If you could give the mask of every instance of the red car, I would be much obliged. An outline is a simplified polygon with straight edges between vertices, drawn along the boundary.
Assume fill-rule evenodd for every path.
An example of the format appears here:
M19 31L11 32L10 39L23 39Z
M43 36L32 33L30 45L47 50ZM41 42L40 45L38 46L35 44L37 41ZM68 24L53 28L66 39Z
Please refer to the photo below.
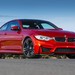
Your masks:
M74 32L64 31L63 29L59 28L50 22L42 20L26 19L16 19L18 20L13 20L4 24L0 29L0 54L4 54L8 53L15 54L23 54L27 57L34 57L35 55L46 54L64 54L71 58L74 57L75 57L75 34Z

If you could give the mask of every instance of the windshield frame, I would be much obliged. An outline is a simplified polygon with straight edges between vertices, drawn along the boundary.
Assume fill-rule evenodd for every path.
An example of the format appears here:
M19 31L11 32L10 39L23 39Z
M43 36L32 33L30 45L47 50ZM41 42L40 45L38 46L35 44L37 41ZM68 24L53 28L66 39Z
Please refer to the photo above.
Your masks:
M54 28L52 29L59 29L57 26L52 23L48 21L42 21L38 20L40 21L36 20L22 20L22 27L24 29L45 29L47 28L43 28L41 25L41 23L45 23L48 24ZM25 23L30 23L31 25L31 23L36 24L40 27L37 28L27 28L23 27L23 25L28 25ZM49 27L48 29L50 29Z

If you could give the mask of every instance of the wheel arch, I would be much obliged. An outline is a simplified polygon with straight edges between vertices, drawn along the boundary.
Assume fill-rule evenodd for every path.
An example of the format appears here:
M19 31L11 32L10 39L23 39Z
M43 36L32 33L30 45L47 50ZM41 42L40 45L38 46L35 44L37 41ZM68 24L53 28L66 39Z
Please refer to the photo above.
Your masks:
M23 42L22 42L24 45L24 41L29 38L31 39L31 37L27 36L23 39Z
M22 41L22 47L26 39L30 38L32 41L33 42L34 48L35 49L35 54L40 54L40 51L39 50L40 50L40 48L38 48L38 50L36 49L36 45L35 45L36 42L35 42L35 39L33 37L27 36L23 39L23 41ZM23 48L23 47L22 48Z

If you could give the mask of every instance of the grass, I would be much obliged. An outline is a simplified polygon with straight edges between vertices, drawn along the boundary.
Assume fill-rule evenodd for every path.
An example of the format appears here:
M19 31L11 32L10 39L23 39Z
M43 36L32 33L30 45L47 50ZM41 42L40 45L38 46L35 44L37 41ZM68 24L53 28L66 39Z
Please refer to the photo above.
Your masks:
M5 55L2 55L1 54L0 59L27 59L23 56L25 55L20 55L8 54L3 54ZM41 55L41 58L39 59L70 59L64 55Z

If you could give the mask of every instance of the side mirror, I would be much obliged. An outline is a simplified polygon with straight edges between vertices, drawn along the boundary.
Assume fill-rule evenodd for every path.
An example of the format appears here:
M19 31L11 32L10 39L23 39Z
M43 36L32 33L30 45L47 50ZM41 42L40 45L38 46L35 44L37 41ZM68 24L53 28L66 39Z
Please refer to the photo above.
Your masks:
M11 30L16 30L14 31L19 30L20 30L19 26L13 26L12 25Z

